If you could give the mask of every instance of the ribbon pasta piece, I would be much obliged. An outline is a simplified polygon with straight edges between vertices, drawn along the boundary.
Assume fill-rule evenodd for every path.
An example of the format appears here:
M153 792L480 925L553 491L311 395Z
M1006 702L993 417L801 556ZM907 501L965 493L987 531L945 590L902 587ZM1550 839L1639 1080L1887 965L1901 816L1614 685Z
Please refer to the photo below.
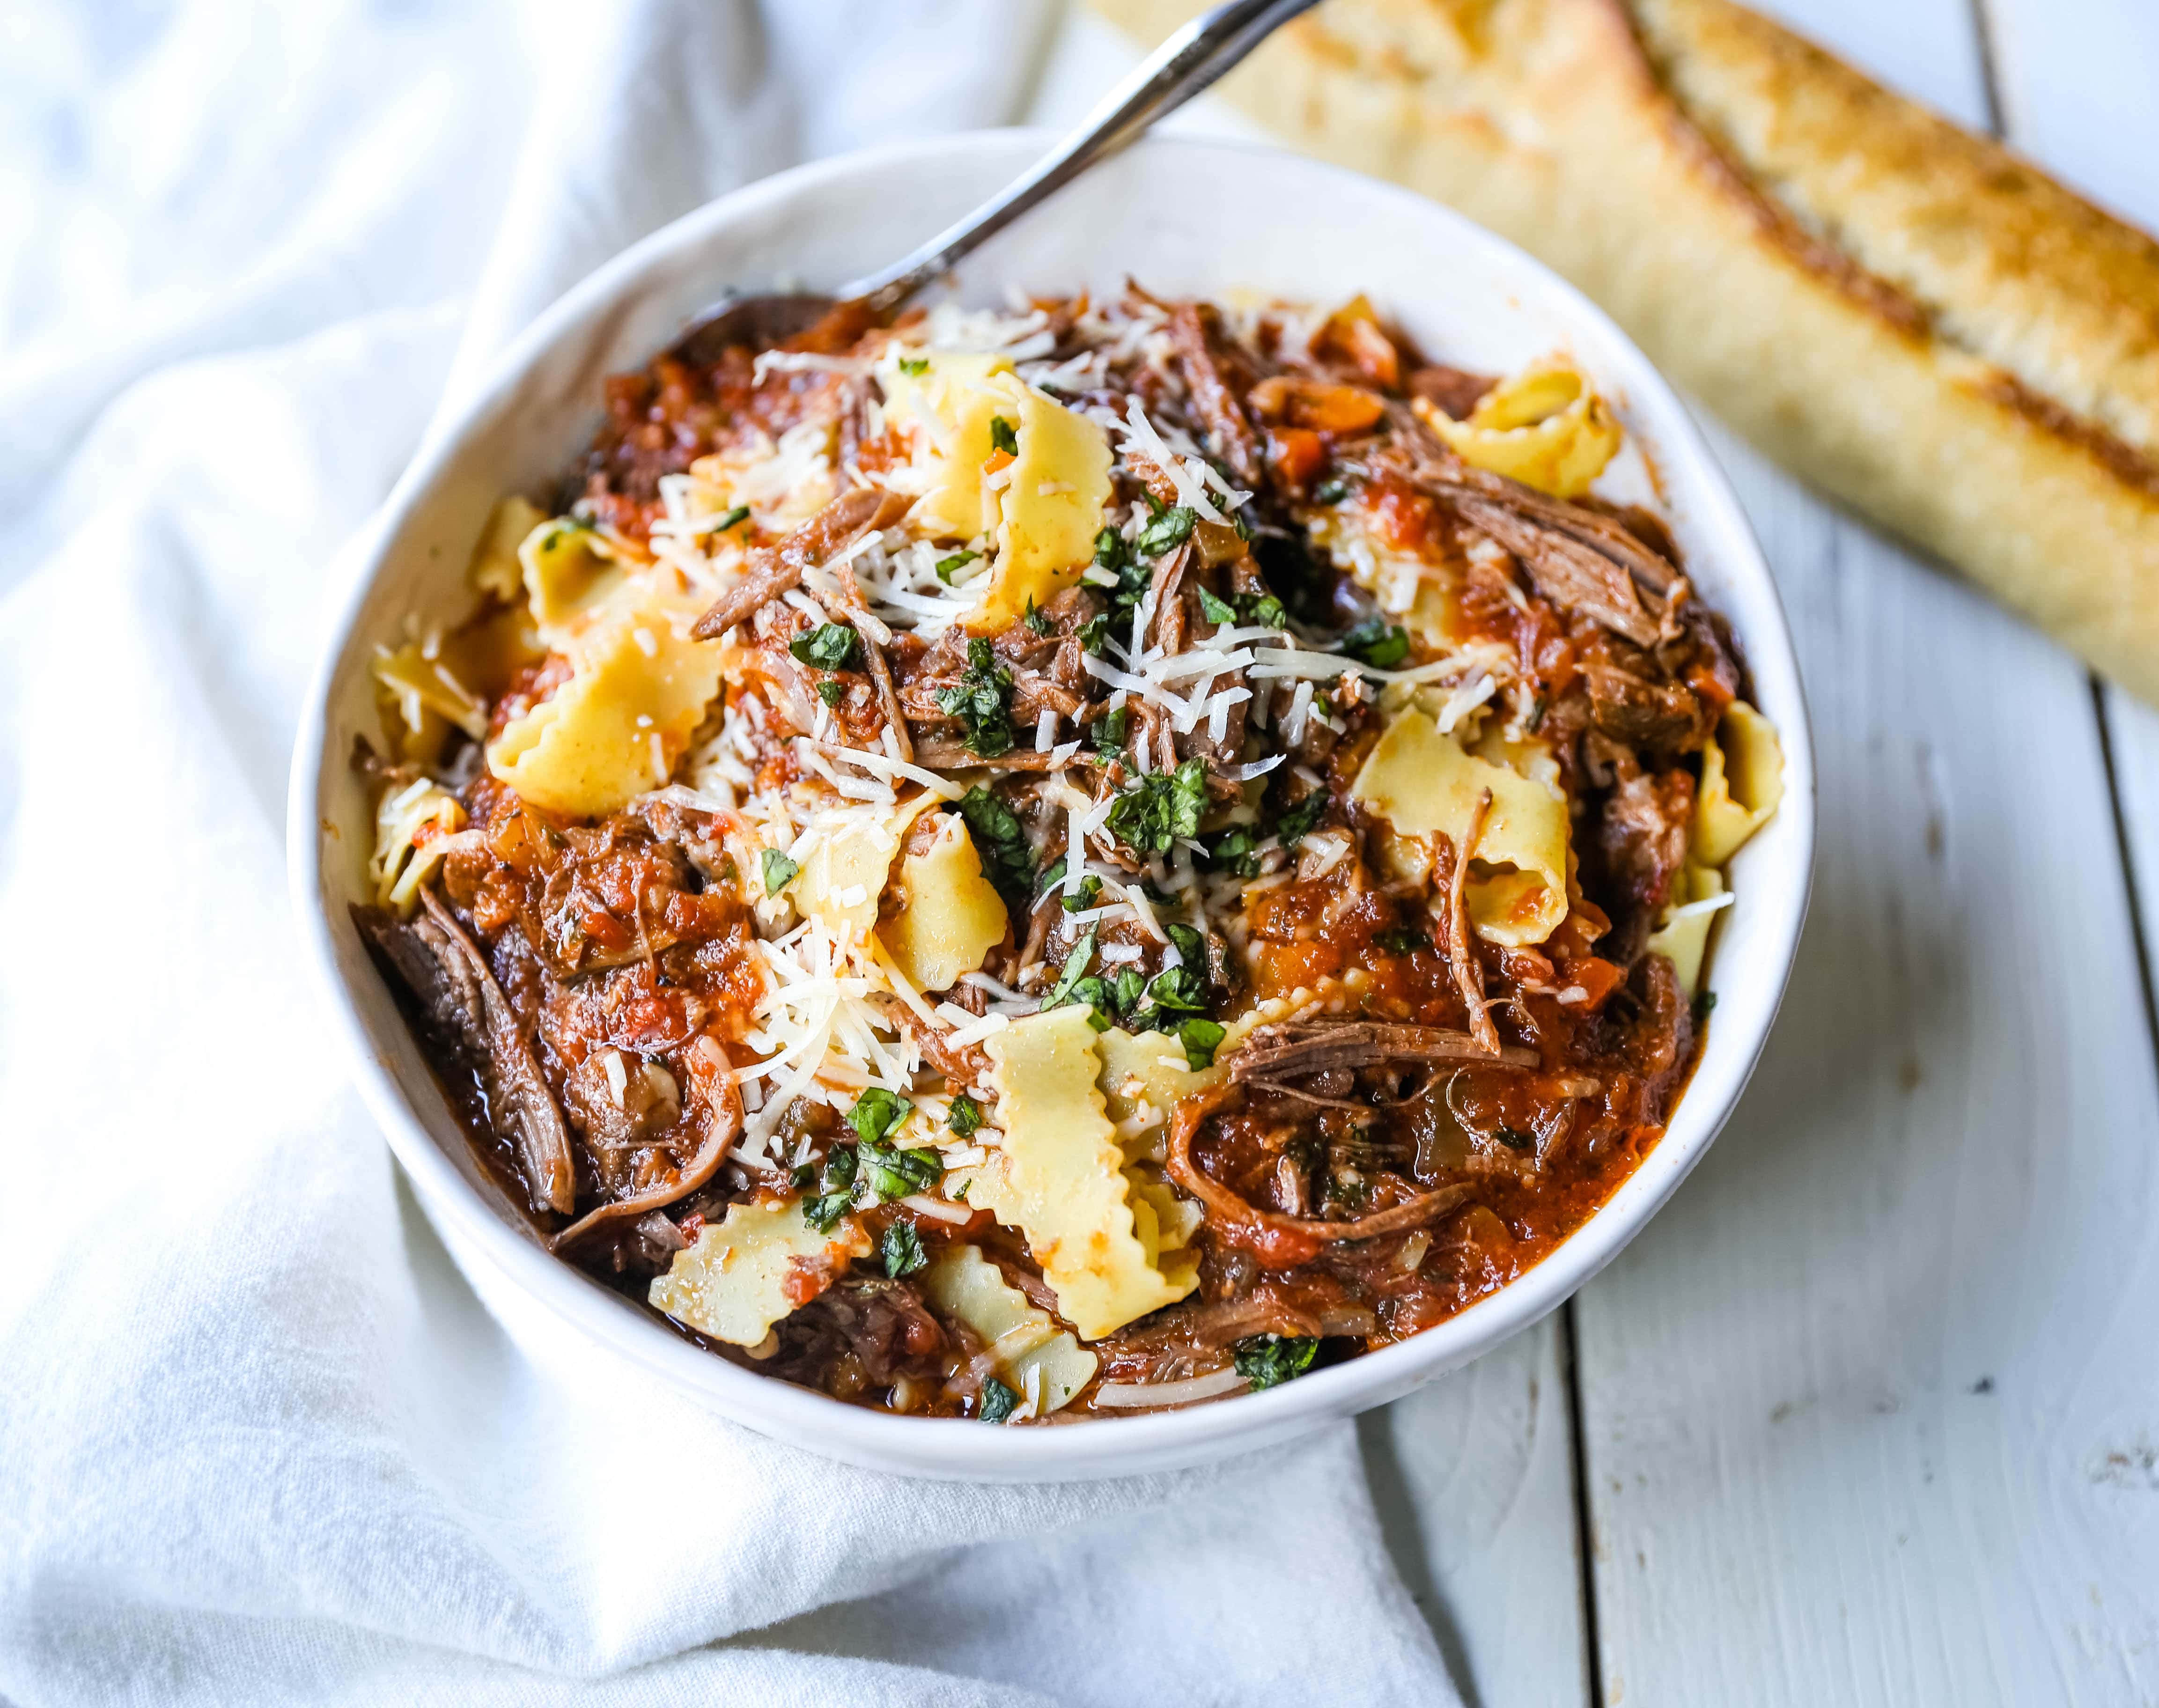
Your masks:
M1691 836L1690 857L1700 865L1720 868L1773 815L1782 799L1784 763L1780 741L1771 721L1744 701L1735 701L1727 707L1713 738L1703 749L1701 775Z
M984 1164L967 1174L967 1200L1023 1231L1064 1315L1085 1339L1097 1339L1139 1317L1184 1297L1197 1286L1196 1270L1183 1264L1175 1280L1156 1268L1137 1230L1131 1187L1097 1080L1102 1069L1089 1009L1071 1005L1019 1020L986 1040L1002 1136Z
M722 649L692 641L688 632L701 607L696 600L629 586L562 644L574 668L572 679L549 698L505 727L487 749L489 769L526 800L549 810L581 818L614 811L635 795L664 786L718 688L723 665Z
M1359 771L1350 797L1386 820L1391 834L1380 843L1383 856L1400 877L1427 882L1437 854L1432 839L1443 836L1457 847L1474 817L1479 796L1489 789L1493 801L1475 847L1464 901L1473 927L1486 940L1517 948L1543 942L1566 917L1569 817L1566 797L1553 783L1470 753L1421 710L1411 706L1395 717Z
M424 777L386 794L377 808L376 846L368 869L379 903L408 915L417 903L419 890L439 866L447 851L448 838L465 827L468 814L455 797Z
M985 1340L1007 1384L1036 1405L1039 1416L1060 1409L1094 1379L1100 1360L1003 1278L1002 1272L975 1246L963 1245L947 1251L924 1271L920 1281L924 1295L939 1311L959 1318Z
M1002 940L1009 927L1006 905L985 876L979 853L958 813L940 813L925 822L930 841L903 858L893 881L893 912L878 927L878 934L903 975L919 991L936 991L949 989L965 973L981 969L990 949Z
M1421 397L1414 402L1420 418L1467 463L1561 498L1575 499L1586 492L1622 446L1622 430L1608 406L1576 369L1556 361L1536 364L1494 388L1478 401L1467 418L1457 422Z
M1077 581L1089 562L1111 493L1110 448L1103 427L1020 380L1006 357L981 354L920 354L895 344L878 368L888 422L913 440L915 474L924 490L916 519L935 536L963 541L992 536L997 552L983 601L967 621L971 631L987 634L1004 629Z
M1646 950L1666 955L1672 962L1682 992L1690 998L1697 993L1709 939L1717 914L1733 900L1716 869L1689 862L1675 880L1671 898L1660 918L1658 928L1645 941Z
M654 1278L647 1294L652 1307L700 1333L738 1346L753 1347L763 1342L773 1326L822 1289L812 1284L821 1267L827 1276L842 1271L849 1261L869 1255L871 1242L854 1218L846 1218L830 1233L821 1233L806 1221L800 1202L735 1203L722 1222L702 1227L694 1245L675 1254L668 1273Z

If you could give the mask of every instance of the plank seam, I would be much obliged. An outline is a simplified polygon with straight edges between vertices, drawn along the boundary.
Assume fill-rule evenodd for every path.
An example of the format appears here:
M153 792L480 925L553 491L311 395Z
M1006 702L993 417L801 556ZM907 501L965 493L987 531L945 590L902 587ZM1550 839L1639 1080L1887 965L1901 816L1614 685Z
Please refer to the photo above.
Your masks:
M1988 132L1999 141L2006 138L2008 127L2004 89L1998 75L1999 60L1996 26L1986 0L1969 0Z
M2156 1001L2150 945L2105 701L2105 686L2097 675L2087 671L2087 685L2105 773L2118 861L2122 872L2146 1029L2155 1062L2159 1064L2159 1001ZM2001 78L2000 38L1989 0L1969 0L1989 126L1996 137L2007 142L2011 127L2006 89Z
M1579 1567L1579 1592L1582 1612L1587 1700L1591 1708L1606 1708L1602 1682L1603 1662L1597 1617L1592 1519L1575 1302L1571 1297L1562 1306L1561 1313Z
M2105 703L2105 685L2094 675L2088 681L2099 732L2100 753L2106 778L2118 857L2123 871L2131 934L2149 1036L2156 1064L2159 1062L2159 1002L2156 1002L2148 937L2114 752L2111 729Z

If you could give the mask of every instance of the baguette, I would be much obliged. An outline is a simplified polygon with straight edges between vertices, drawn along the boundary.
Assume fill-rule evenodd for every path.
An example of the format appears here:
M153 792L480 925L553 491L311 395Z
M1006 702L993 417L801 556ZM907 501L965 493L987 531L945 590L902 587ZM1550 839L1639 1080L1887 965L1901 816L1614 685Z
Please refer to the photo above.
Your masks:
M2078 198L2014 155L1881 88L1828 54L1728 0L1333 0L1271 41L1223 87L1298 147L1441 199L1529 250L1597 298L1664 369L1770 454L1836 497L1950 563L2145 699L2159 703L2159 244ZM1198 9L1187 0L1093 0L1111 20L1152 39Z

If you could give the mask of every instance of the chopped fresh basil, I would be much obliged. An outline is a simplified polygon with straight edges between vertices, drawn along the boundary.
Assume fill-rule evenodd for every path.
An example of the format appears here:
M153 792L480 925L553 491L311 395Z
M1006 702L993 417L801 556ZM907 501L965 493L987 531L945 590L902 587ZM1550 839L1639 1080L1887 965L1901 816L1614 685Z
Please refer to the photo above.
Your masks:
M1105 753L1121 752L1126 742L1131 720L1130 706L1120 706L1105 715L1089 727L1090 740L1097 751Z
M927 357L902 358L898 359L898 365L901 372L909 377L919 377L927 373L931 364Z
M1338 641L1341 652L1376 669L1391 669L1402 664L1409 655L1410 644L1407 631L1400 625L1390 624L1375 616L1345 632Z
M1205 941L1202 932L1188 924L1169 923L1165 925L1165 931L1184 966L1204 969L1205 962Z
M790 642L789 650L799 662L822 670L836 671L847 668L857 657L860 639L852 628L839 624L826 624Z
M957 805L986 870L994 886L1007 894L1025 898L1030 887L1034 862L1020 820L1007 805L979 784L971 788Z
M895 1221L887 1227L882 1240L881 1255L885 1273L892 1279L899 1279L925 1267L929 1260L918 1231L910 1222Z
M1323 788L1311 791L1297 801L1284 809L1276 820L1276 833L1284 849L1294 849L1299 841L1316 826L1329 805L1329 795Z
M1395 955L1406 955L1432 948L1433 940L1426 931L1405 927L1386 929L1376 934L1374 940L1387 953Z
M1031 593L1028 598L1023 620L1026 627L1037 635L1047 637L1054 633L1050 621L1037 605Z
M767 848L761 852L762 876L765 893L769 897L776 896L799 874L800 863L781 850Z
M1012 422L1002 416L993 416L991 422L990 431L993 450L1017 457L1018 451L1016 428Z
M953 1095L950 1102L947 1124L956 1136L966 1138L979 1130L984 1122L981 1105L968 1094L962 1092Z
M1231 604L1203 587L1197 590L1202 613L1208 620L1220 626L1233 626L1237 620L1237 613Z
M1161 557L1189 539L1199 520L1196 511L1184 505L1165 508L1157 505L1154 515L1138 536L1136 545L1140 556L1151 558Z
M857 1148L863 1180L881 1201L888 1202L934 1188L944 1174L943 1164L935 1151L922 1148L902 1150L880 1141L865 1141Z
M1193 1017L1184 1021L1178 1027L1177 1035L1186 1053L1188 1066L1193 1072L1203 1071L1213 1066L1216 1050L1225 1035L1225 1029L1221 1024L1203 1017Z
M1078 940L1066 957L1057 981L1041 1005L1043 1010L1054 1009L1074 1000L1074 989L1085 975L1096 950L1097 931L1091 926Z
M1239 826L1216 834L1209 846L1208 863L1212 868L1248 879L1259 876L1260 864L1256 851L1258 838L1251 826Z
M1066 913L1076 913L1095 905L1102 888L1102 881L1099 877L1090 874L1082 878L1076 892L1069 893L1063 898L1061 905Z
M1157 772L1143 775L1120 795L1111 807L1105 823L1111 831L1141 854L1171 852L1179 839L1196 836L1207 797L1204 761L1194 758L1170 773Z
M816 691L820 700L828 706L836 706L846 695L846 685L836 680L829 679L818 682Z
M1019 1396L1011 1387L994 1378L988 1378L982 1384L978 1405L977 1417L980 1421L995 1424L1004 1424L1018 1406Z
M1093 655L1099 655L1107 642L1110 619L1107 613L1099 613L1085 620L1078 633L1084 650Z
M1311 1367L1318 1349L1318 1340L1307 1337L1282 1337L1266 1333L1238 1341L1232 1350L1236 1371L1247 1378L1255 1390L1269 1388L1302 1374Z
M934 571L940 582L950 586L954 577L959 570L978 557L980 554L971 550L963 550L938 560L934 566Z
M913 1105L886 1088L872 1086L863 1091L847 1118L862 1141L867 1143L877 1143L904 1120Z
M935 698L940 710L961 722L967 750L986 758L995 758L1011 750L1017 737L1010 714L1013 677L998 661L988 642L976 638L968 643L969 665L956 686L938 691Z
M731 531L749 518L751 508L746 505L738 505L727 511L711 524L714 531L722 533Z
M1313 489L1312 498L1315 504L1331 506L1338 504L1349 495L1350 489L1347 483L1338 479L1331 479L1322 483Z
M829 1234L851 1208L853 1196L852 1191L841 1191L804 1200L802 1205L804 1219L817 1232Z
M827 1192L851 1187L857 1178L858 1158L855 1150L836 1145L829 1152L823 1171L822 1184Z
M1204 1010L1206 1005L1206 981L1203 975L1185 966L1162 971L1147 985L1142 1003L1130 1017L1135 1029L1177 1030L1182 1022L1181 1017Z

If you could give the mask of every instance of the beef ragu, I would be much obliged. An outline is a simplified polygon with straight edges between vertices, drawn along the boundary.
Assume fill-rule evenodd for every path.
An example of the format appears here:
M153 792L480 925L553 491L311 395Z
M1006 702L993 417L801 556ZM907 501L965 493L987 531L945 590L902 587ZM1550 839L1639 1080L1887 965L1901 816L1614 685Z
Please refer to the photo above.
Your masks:
M1731 856L1776 808L1782 762L1726 625L1696 598L1663 523L1594 492L1623 435L1582 375L1555 360L1502 380L1430 362L1360 299L1332 310L1162 301L1138 288L997 314L942 308L886 324L844 313L789 344L609 380L607 426L561 492L500 505L474 556L471 618L380 657L384 738L355 755L377 794L376 902L356 916L479 1147L551 1250L744 1367L894 1412L1023 1423L1187 1405L1264 1387L1424 1330L1516 1277L1577 1229L1660 1139L1695 1062L1710 1002L1704 962Z

